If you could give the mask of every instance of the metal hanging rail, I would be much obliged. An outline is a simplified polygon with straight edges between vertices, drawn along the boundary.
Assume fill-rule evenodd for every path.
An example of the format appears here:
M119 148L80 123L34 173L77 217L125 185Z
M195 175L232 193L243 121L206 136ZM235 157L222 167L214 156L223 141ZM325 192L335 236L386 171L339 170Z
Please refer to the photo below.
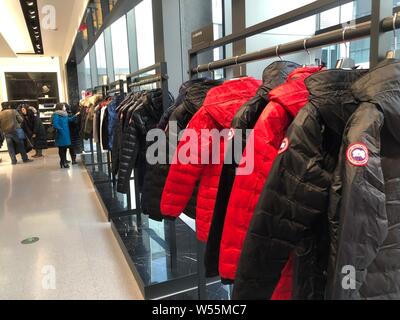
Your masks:
M162 89L163 95L163 105L164 109L168 109L169 94L168 83L167 62L160 62L148 67L142 69L128 75L126 80L128 89L129 92L133 88L155 83ZM156 71L156 74L147 74L152 71Z
M259 34L300 20L328 10L353 1L353 0L331 0L319 0L278 16L245 29L240 32L224 37L215 41L210 44L193 49L189 51L189 55L194 55L209 50L213 49Z
M108 85L107 91L107 95L115 93L123 94L124 92L124 82L123 80L120 80L113 82Z
M162 89L163 103L163 108L168 109L169 95L168 85L167 62L161 62L137 71L128 75L126 80L128 92L133 92L133 88L155 83ZM175 221L165 221L170 225L168 225L170 256L171 267L175 269L177 262L176 258L177 256L176 229ZM136 214L138 223L141 223L141 212L140 205L141 201L140 192L138 181L138 173L136 169L134 169L135 202L138 209ZM131 191L129 186L128 198L129 206L131 201L130 196ZM148 74L148 73L155 70L156 74Z
M348 41L363 38L369 36L371 32L371 20L346 29L336 30L313 36L312 37L268 48L255 52L213 62L206 64L200 65L190 70L191 76L201 72L206 72L227 67L269 58L276 57L280 55L288 54L320 47L336 43L345 42L342 40ZM400 17L397 17L394 22L394 17L387 17L381 21L381 32L393 31L393 26L400 29Z

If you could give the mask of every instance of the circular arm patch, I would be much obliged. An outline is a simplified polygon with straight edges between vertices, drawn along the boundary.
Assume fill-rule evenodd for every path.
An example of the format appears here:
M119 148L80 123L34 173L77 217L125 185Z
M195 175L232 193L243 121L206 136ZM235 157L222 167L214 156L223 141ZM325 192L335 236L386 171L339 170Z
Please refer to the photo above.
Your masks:
M367 165L369 160L369 151L366 145L361 143L357 143L350 145L347 151L346 156L349 163L355 166L361 167Z

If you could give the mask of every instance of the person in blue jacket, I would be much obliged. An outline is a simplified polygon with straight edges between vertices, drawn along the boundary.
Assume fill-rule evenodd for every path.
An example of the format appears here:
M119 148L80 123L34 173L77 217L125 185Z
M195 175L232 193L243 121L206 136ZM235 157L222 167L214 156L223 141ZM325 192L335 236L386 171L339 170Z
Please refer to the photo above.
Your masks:
M68 169L69 165L67 161L67 151L71 146L71 139L70 132L69 123L76 121L77 117L79 113L73 116L69 116L67 112L67 108L66 103L60 103L56 105L56 110L53 116L52 120L54 129L56 130L56 134L55 143L59 150L60 162L60 168L64 168Z

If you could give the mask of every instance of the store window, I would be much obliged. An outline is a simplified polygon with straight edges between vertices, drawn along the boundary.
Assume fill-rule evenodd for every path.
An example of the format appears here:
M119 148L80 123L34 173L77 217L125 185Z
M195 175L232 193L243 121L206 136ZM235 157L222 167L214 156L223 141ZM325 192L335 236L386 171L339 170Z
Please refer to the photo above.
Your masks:
M90 58L88 53L87 55L77 67L78 71L78 77L79 87L80 91L88 89L92 87L91 71L90 64Z
M139 69L147 67L155 63L154 36L153 27L152 0L144 0L135 7L135 14L137 37L137 43L138 65Z
M223 2L225 0L212 0L212 12L213 16L214 36L214 40L220 39L224 36L223 31L224 33L223 22L223 7L224 9ZM213 50L214 61L220 60L224 58L224 51L222 47L221 48L217 48ZM222 69L214 71L214 76L216 79L220 79L224 77L224 73Z
M102 5L101 0L93 0L91 4L89 4L91 11L93 22L94 31L95 33L100 29L103 24L103 18Z
M128 39L127 30L126 17L125 15L111 25L112 46L114 66L115 80L125 79L130 72L130 67L128 45Z
M107 84L108 80L107 74L107 66L105 49L104 34L101 34L101 35L96 42L95 46L96 50L97 71L98 77L98 83L101 84Z

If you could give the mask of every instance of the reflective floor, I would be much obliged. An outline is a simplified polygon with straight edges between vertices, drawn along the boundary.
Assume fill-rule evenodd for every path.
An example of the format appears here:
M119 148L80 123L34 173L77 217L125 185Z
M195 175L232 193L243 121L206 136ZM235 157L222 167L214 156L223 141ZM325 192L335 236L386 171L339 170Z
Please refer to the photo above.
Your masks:
M29 164L10 165L8 155L3 153L0 154L3 161L0 165L0 299L142 299L141 294L103 213L85 169L82 165L69 170L59 170L57 150L46 151L46 157ZM22 245L20 241L31 237L41 238L38 242L30 245Z

